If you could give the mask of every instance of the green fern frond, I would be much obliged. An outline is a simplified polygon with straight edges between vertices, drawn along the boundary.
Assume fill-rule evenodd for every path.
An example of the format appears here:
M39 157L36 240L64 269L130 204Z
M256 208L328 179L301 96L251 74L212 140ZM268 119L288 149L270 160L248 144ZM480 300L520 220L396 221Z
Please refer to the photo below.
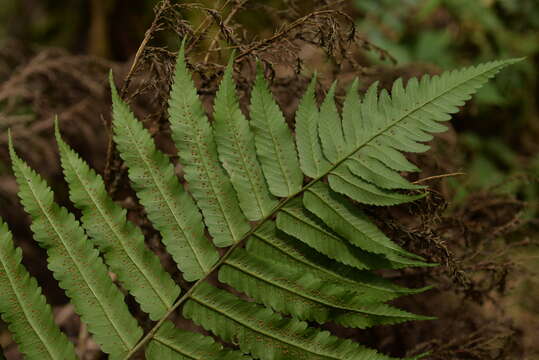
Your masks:
M31 277L22 264L22 252L20 248L15 248L13 243L12 236L6 224L0 218L0 280L0 312L9 329L21 352L30 360L40 360L44 359L59 360L77 359L73 346L55 324L50 306L47 303L35 278Z
M341 196L331 191L328 186L320 182L315 184L305 193L304 200L305 207L324 221L326 225L338 234L363 250L378 254L385 255L389 260L407 265L413 265L414 262L405 258L408 257L420 259L417 255L412 254L406 251L392 241L369 220L366 215ZM429 265L419 262L415 265Z
M235 91L235 86L232 78L233 64L233 58L231 58L225 72L215 99L214 112L214 131L220 159L229 176L238 196L241 208L248 220L255 221L266 217L277 204L276 199L270 194L260 166L257 161L253 135L250 130L249 123L240 110Z
M32 218L31 229L38 244L47 250L49 268L74 305L76 311L87 325L89 331L102 349L114 359L120 358L135 346L142 333L135 319L129 312L120 291L113 283L103 262L73 215L55 203L53 193L42 178L36 173L22 160L16 154L10 137L9 147L14 172L19 188L19 196L24 209Z
M266 223L258 229L248 241L246 247L248 252L261 258L283 263L301 273L308 273L318 277L326 282L342 286L350 291L362 294L368 292L371 297L384 301L390 300L403 295L424 292L428 288L416 289L404 288L396 285L367 271L359 271L355 268L335 262L311 248L277 230L273 223Z
M283 264L265 260L238 249L226 261L219 272L219 280L230 285L236 289L279 312L292 315L301 320L312 320L321 324L333 320L335 316L342 313L381 316L399 318L403 321L427 319L383 304L379 304L379 299L372 297L368 290L361 293L354 293L344 287L327 282L313 275L292 270Z
M158 320L166 314L179 294L180 290L167 272L163 269L157 256L145 246L144 237L140 229L126 219L126 211L112 201L106 192L104 182L61 138L57 120L56 122L56 138L60 152L61 162L66 180L69 186L70 199L76 207L82 211L81 221L88 234L96 243L104 255L106 263L117 276L123 287L130 292L141 306L142 310L149 314L151 319Z
M303 242L312 248L334 260L361 270L367 270L385 268L391 268L391 264L387 259L365 251L351 244L327 228L321 221L306 210L300 199L294 199L281 209L277 216L276 224L279 229Z
M184 315L219 336L224 340L238 345L259 359L298 359L321 360L336 359L365 360L388 360L392 358L377 353L349 340L344 340L333 336L328 332L308 327L307 323L299 321L293 318L284 318L264 307L244 301L225 291L216 288L204 282L194 292L184 308Z
M155 335L153 339L148 346L145 353L147 359L172 360L190 360L194 359L215 360L249 360L250 358L238 351L224 350L222 346L215 342L211 337L175 328L173 323L166 321Z
M214 102L213 123L208 120L187 67L184 42L178 56L169 105L170 127L186 182L185 188L176 175L173 164L156 146L149 131L140 123L119 96L111 78L114 139L136 194L186 281L194 281L180 296L180 289L162 267L157 257L145 246L142 231L126 219L126 212L107 195L102 179L56 134L71 200L82 212L82 224L101 252L109 268L155 323L145 336L107 273L107 267L73 215L53 202L53 194L44 181L17 156L10 139L10 152L23 206L31 216L33 236L49 255L49 266L97 342L112 359L129 359L145 350L146 359L248 359L277 360L300 359L379 360L392 359L352 341L341 339L308 324L312 322L358 328L428 319L386 304L391 299L428 290L404 288L374 274L372 270L435 265L407 251L383 233L363 211L361 205L387 206L413 201L424 196L423 187L408 182L399 172L420 170L403 156L403 152L424 152L433 133L445 130L442 124L487 80L515 60L490 63L419 80L396 81L390 93L373 84L360 100L357 79L348 90L341 113L335 103L336 82L318 108L315 97L316 77L309 84L296 113L295 135L290 130L259 65L248 115L241 113L233 79L233 58L229 61ZM51 314L36 284L22 268L20 251L14 249L8 229L0 223L0 290L0 309L22 350L30 354L48 354L51 359L72 358L72 348L53 323ZM219 339L192 331L193 324L178 329L168 318L177 310ZM20 336L25 330L37 345L34 353ZM42 315L27 312L32 305L42 309ZM23 278L19 285L9 279Z
M281 197L290 196L300 191L303 181L303 175L300 168L294 141L290 130L281 111L270 92L261 67L258 66L256 78L251 95L250 122L255 139L257 154L272 194Z
M448 72L438 76L431 77L425 74L419 81L413 77L404 88L402 80L397 80L393 85L391 96L384 89L378 97L376 83L370 87L364 99L357 108L358 117L356 123L360 130L349 133L355 137L347 139L349 153L333 162L335 169L328 178L332 189L348 196L357 201L373 205L391 205L391 200L382 194L375 192L375 188L354 176L363 173L353 165L361 162L360 158L373 157L374 149L385 154L380 156L381 164L375 163L379 167L387 163L382 157L394 159L400 163L387 166L389 168L377 172L381 177L383 173L389 174L389 170L402 170L402 165L407 165L400 157L388 154L395 154L395 150L409 152L423 152L430 148L420 142L431 140L431 136L426 132L439 132L446 129L437 122L447 121L474 92L503 68L519 60L496 61L465 69ZM342 165L347 165L348 169L344 169ZM367 150L371 145L375 148ZM322 139L326 136L321 132ZM398 203L398 198L392 204Z
M315 179L328 171L330 167L330 163L323 155L318 134L318 125L320 120L320 116L316 102L315 96L316 78L316 74L312 79L308 87L299 104L296 114L295 124L296 132L296 140L301 169L305 175Z
M249 229L249 225L239 206L236 194L219 161L212 129L204 112L184 59L184 43L182 43L177 63L169 104L169 113L173 140L175 142L189 188L204 216L204 220L215 244L221 248L238 242Z
M330 163L334 163L346 154L345 149L346 145L342 128L341 119L336 106L334 98L337 82L334 82L328 92L321 106L320 111L319 134L322 145L323 153Z
M166 156L156 148L155 144L150 134L134 116L127 105L120 98L114 85L111 74L110 81L112 91L114 139L121 157L129 168L128 174L140 202L144 207L152 225L162 234L162 241L182 272L185 279L189 281L197 280L204 276L218 260L218 252L204 234L204 225L199 211L190 195L186 192L176 176L172 165Z

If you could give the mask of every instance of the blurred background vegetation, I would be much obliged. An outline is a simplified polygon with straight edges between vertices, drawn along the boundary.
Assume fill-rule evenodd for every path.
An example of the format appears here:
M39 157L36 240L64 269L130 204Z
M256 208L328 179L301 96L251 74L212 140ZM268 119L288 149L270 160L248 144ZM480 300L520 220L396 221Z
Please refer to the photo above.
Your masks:
M16 188L10 174L5 145L7 128L14 129L19 148L52 181L62 186L51 135L52 116L60 113L68 139L98 169L107 172L107 119L110 107L105 74L111 68L125 80L145 35L151 46L141 56L146 63L135 75L167 79L179 34L202 31L197 49L219 48L216 52L193 51L193 56L204 65L209 61L223 65L235 36L252 42L268 39L310 12L334 9L353 21L365 47L347 66L335 66L336 58L315 56L302 65L291 66L299 75L321 69L322 93L334 78L346 79L346 73L358 75L364 86L377 79L386 85L399 76L406 78L498 59L523 56L525 60L500 75L454 118L452 131L437 138L429 155L416 159L424 170L420 177L460 172L464 175L446 177L432 183L432 197L447 200L433 211L412 209L425 216L440 215L435 228L398 225L396 232L419 242L436 238L427 234L441 232L441 249L453 255L440 261L445 267L432 274L404 273L407 286L420 285L422 281L438 284L441 291L430 296L431 305L405 304L410 309L440 316L439 325L406 325L391 333L388 329L357 335L391 354L402 355L403 348L438 349L432 359L539 359L537 335L539 328L539 255L537 244L539 225L539 0L313 0L305 1L283 0L205 0L161 14L158 22L154 21L160 0L5 0L0 2L0 215L10 221L28 259L31 272L38 275L43 267L42 251L28 241L27 220L17 207ZM165 95L168 88L151 83L124 89L138 112L157 136L161 135L162 99L138 96L149 89ZM277 70L278 100L293 111L296 103L286 103L303 92L305 79L292 86L280 78ZM323 27L308 32L319 32L316 45L330 53L338 31L332 32ZM285 42L275 45L272 54L297 53L298 62L313 50L305 44L289 50ZM210 84L203 94L215 92L211 85L220 69L194 65L204 83ZM42 275L40 280L53 295L59 291L50 276ZM7 334L0 337L3 349L12 346ZM453 316L468 325L448 323L442 319ZM56 297L58 307L66 301L60 292ZM414 298L416 302L425 301L429 294ZM453 301L444 311L438 304ZM298 35L292 41L310 42ZM73 327L66 316L65 328ZM283 88L297 93L285 95ZM153 23L155 32L146 33ZM65 201L65 191L58 195ZM208 26L208 18L216 21Z

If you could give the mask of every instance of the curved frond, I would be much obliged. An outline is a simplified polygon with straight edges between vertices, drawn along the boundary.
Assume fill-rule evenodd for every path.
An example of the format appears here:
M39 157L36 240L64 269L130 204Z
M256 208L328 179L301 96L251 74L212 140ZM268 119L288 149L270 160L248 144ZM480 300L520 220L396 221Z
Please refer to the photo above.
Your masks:
M142 331L134 318L129 312L121 293L111 280L104 264L74 216L64 208L57 205L53 199L53 193L42 178L17 156L10 141L10 154L16 179L20 189L19 196L26 212L32 217L31 229L38 244L47 250L49 268L74 305L76 311L93 335L96 342L101 345L102 350L115 359L124 355L134 346L142 335Z
M183 294L161 265L158 257L146 247L142 231L126 219L126 212L107 195L103 181L56 133L71 200L82 213L82 225L101 251L110 269L155 323L144 336L97 251L74 216L54 202L54 195L45 182L17 156L10 139L10 152L23 206L30 215L35 239L48 253L49 267L95 339L112 359L130 359L144 350L147 359L196 359L327 360L387 360L392 359L352 341L341 339L308 323L358 328L431 318L415 315L387 304L388 300L429 289L406 289L375 274L373 270L435 265L401 247L378 228L362 205L389 206L412 201L425 196L424 187L410 183L401 172L419 171L402 153L427 151L432 134L446 129L443 125L481 85L514 60L493 62L432 77L395 82L390 92L373 84L360 99L357 80L348 88L341 112L335 98L337 82L333 84L319 109L315 97L316 76L312 80L299 104L294 135L270 91L260 65L251 94L250 115L241 112L233 78L234 59L230 59L215 99L213 114L206 115L185 60L185 40L178 56L169 105L171 133L179 155L178 165L185 175L185 186L167 156L158 150L151 135L120 98L111 78L114 138L135 191L153 226L161 233L163 241L186 281L194 281ZM0 220L0 312L28 357L57 359L74 358L73 348L53 323L51 313L36 283L22 267L20 250L14 248L8 229ZM169 319L180 308L184 316L177 329ZM199 334L194 324L187 325L185 317L213 334Z
M154 227L161 233L163 242L180 269L183 273L185 279L189 281L197 280L204 276L218 260L218 255L217 251L210 241L206 238L201 215L193 200L180 183L168 158L157 149L151 135L133 115L126 104L121 100L111 79L111 84L113 104L113 112L114 140L117 146L121 157L129 167L128 174L138 197Z
M30 360L40 360L44 359L57 360L68 360L77 358L73 346L55 324L50 306L47 303L35 278L31 277L22 264L22 252L20 248L15 248L13 243L12 236L6 224L0 218L0 280L0 311L3 321L7 323L10 331L21 352Z
M503 68L519 60L513 59L504 61L496 61L476 66L444 73L439 76L424 75L419 82L416 78L410 79L405 88L401 79L394 83L391 95L384 89L378 94L376 82L369 88L363 100L354 107L349 101L345 103L346 126L352 136L347 138L348 153L331 162L335 169L330 172L329 183L332 189L362 203L373 205L391 205L414 200L414 196L405 195L386 189L414 189L393 171L415 171L415 167L402 157L398 152L424 152L430 148L421 142L432 140L431 132L439 132L445 130L444 126L437 123L449 120L475 91ZM324 154L331 160L334 150L324 148ZM322 143L328 134L321 132ZM356 96L349 93L347 97L352 99ZM372 160L378 159L381 163Z
M130 292L141 306L142 310L149 314L151 319L157 320L164 316L171 307L181 291L161 265L157 256L146 247L142 231L126 219L126 211L112 201L107 193L102 178L93 171L62 139L56 121L56 137L60 152L61 162L69 188L70 199L78 209L82 211L81 221L88 234L97 244L104 256L106 262L117 276L123 287Z

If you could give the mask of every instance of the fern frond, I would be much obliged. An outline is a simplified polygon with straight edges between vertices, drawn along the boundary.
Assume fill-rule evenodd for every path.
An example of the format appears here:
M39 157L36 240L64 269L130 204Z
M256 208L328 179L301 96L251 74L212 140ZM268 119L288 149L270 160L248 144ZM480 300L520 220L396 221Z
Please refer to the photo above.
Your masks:
M382 257L366 252L344 240L324 226L320 221L307 212L300 199L294 199L281 209L277 216L276 224L279 229L301 241L325 255L344 264L363 270L386 268L390 268L391 264L388 260Z
M514 59L505 61L496 61L469 68L447 72L439 76L423 76L419 81L413 77L405 88L401 80L396 81L393 86L391 96L383 89L378 96L376 83L370 87L362 102L356 108L359 131L349 132L353 137L347 139L348 154L332 162L335 169L330 173L329 182L332 189L360 202L373 205L390 205L413 200L393 191L384 190L390 188L406 189L411 187L404 183L400 184L393 182L398 179L396 172L391 176L393 184L386 183L377 186L376 175L387 180L393 170L414 169L401 156L395 156L399 151L412 152L424 152L430 148L422 143L432 138L428 132L437 132L445 130L438 122L450 120L450 115L458 111L458 107L463 105L480 86L506 66L520 60ZM374 157L383 163L364 162ZM322 143L329 134L321 133ZM325 155L329 157L333 152L324 150ZM370 165L365 173L365 164ZM348 115L352 110L347 110Z
M334 82L328 92L321 106L320 111L319 134L322 143L322 147L324 155L331 163L335 163L339 159L343 157L346 153L345 149L346 145L342 128L341 120L334 99L337 82Z
M293 271L282 263L265 260L238 249L225 261L219 272L219 280L230 285L252 298L281 313L289 314L301 320L311 320L320 323L332 321L335 316L344 313L351 315L359 314L398 318L402 321L425 319L425 317L417 316L384 304L377 304L380 300L375 298L367 291L360 293L352 293L347 288L327 282L310 274Z
M423 198L424 194L410 195L384 189L377 186L369 182L365 181L353 174L345 164L341 164L329 174L328 178L331 189L344 195L362 204L382 206L391 206L414 201ZM346 158L349 162L353 160Z
M318 134L318 125L320 120L320 116L316 102L315 96L316 74L312 79L308 87L299 104L296 114L296 140L301 169L305 175L315 179L328 171L331 166L329 162L323 155Z
M347 91L345 99L343 103L342 112L342 123L344 138L347 148L347 152L352 151L359 133L361 131L359 126L361 122L361 113L357 109L357 104L361 103L358 90L359 88L359 82L356 77Z
M129 312L121 293L111 280L104 264L74 216L64 208L57 205L53 199L53 193L42 178L17 156L10 138L10 153L14 172L19 188L19 196L24 209L32 218L31 229L38 244L47 250L49 268L74 305L75 309L104 352L109 353L112 359L120 358L135 346L142 333L135 319Z
M134 116L127 105L120 99L111 77L111 84L113 104L113 112L114 140L117 145L120 155L129 168L128 174L138 197L154 227L161 233L163 242L187 281L193 281L202 278L218 260L218 254L216 249L206 237L204 233L204 227L200 213L193 200L180 183L168 158L156 148L155 144L150 134Z
M151 136L119 96L112 82L114 139L140 201L186 280L196 282L177 299L179 288L161 266L156 256L146 248L141 231L126 219L126 212L107 196L102 179L57 135L65 176L70 186L70 198L82 212L82 223L121 283L156 323L144 336L123 300L123 296L107 274L107 268L73 215L53 202L53 194L44 181L17 156L10 139L10 152L23 206L33 219L32 228L37 242L48 251L50 268L94 337L111 359L130 359L145 348L147 359L243 359L249 356L263 360L313 359L349 359L378 360L391 359L349 340L340 339L305 322L334 323L341 326L360 328L429 318L415 315L386 304L390 299L427 290L402 288L372 273L376 269L434 265L400 247L374 224L357 203L380 206L399 204L422 198L421 187L410 183L398 172L419 170L401 152L424 152L433 133L444 130L443 124L478 87L513 60L490 63L433 77L394 83L391 93L372 85L360 101L357 80L348 90L341 113L335 103L336 83L331 87L319 110L315 97L316 79L312 80L298 108L294 138L259 66L252 92L250 115L244 116L239 107L232 76L233 60L229 62L215 100L214 123L210 124L187 67L184 42L178 57L169 106L172 135L186 179L185 190L168 158L158 150ZM20 256L0 222L0 248L8 247L0 257L0 285L10 299L5 300L0 293L0 310L9 314L28 304L10 302L14 294L32 293L28 298L44 310L45 328L52 326L50 314L37 287L20 266ZM177 309L219 339L176 328L167 318ZM5 319L22 322L25 329L32 325L33 314ZM19 287L5 280L11 273L26 279ZM51 328L50 337L62 337L58 330ZM36 339L45 346L56 340ZM206 237L204 221L214 243ZM240 350L224 350L232 345ZM218 252L216 247L231 247ZM32 328L34 336L42 333Z
M235 343L255 356L264 359L353 360L388 360L392 358L377 353L349 340L345 340L332 336L329 332L307 327L307 323L291 318L284 318L261 306L244 301L227 292L216 288L206 283L201 283L193 293L190 300L185 304L184 315L219 336L225 341Z
M359 177L363 180L380 188L390 190L397 189L416 190L425 188L425 186L417 185L411 183L400 175L398 172L394 171L385 165L380 160L370 158L366 158L359 156L352 157L348 163L348 167L353 174Z
M184 44L183 42L178 59L169 104L169 114L172 133L190 190L203 214L206 224L215 244L220 247L228 246L239 241L244 234L249 230L249 225L239 206L235 192L219 161L213 134L211 127L205 114L190 75L184 57Z
M268 259L285 264L299 272L308 273L318 277L326 282L339 285L351 291L361 294L368 291L371 297L384 301L390 300L402 295L420 293L428 288L412 289L400 287L387 280L366 271L359 271L355 268L335 262L300 242L278 231L273 223L266 223L256 231L247 243L246 248L249 253L264 259Z
M268 215L277 203L276 199L270 194L260 166L257 160L253 136L250 130L249 124L240 110L235 92L235 85L232 78L233 64L233 58L231 58L225 72L215 99L214 112L214 131L220 159L229 176L238 196L241 208L247 218L252 221L259 220Z
M304 203L307 209L316 215L338 234L348 240L361 249L386 256L391 261L409 266L414 265L429 265L427 264L406 259L408 257L418 259L418 256L406 251L393 242L370 221L363 212L356 208L341 196L331 191L328 186L322 183L317 183L310 187L304 198Z
M420 170L417 166L412 163L400 152L392 148L388 147L383 147L373 144L369 144L365 146L361 152L361 154L368 158L377 160L385 165L389 168L397 171L410 172L419 172Z
M40 360L44 359L59 360L77 359L73 346L55 324L50 306L47 303L35 278L31 277L22 264L22 252L20 248L15 248L13 243L12 236L6 224L0 218L0 280L0 312L2 316L2 320L6 322L11 333L21 352L30 360Z
M62 139L59 130L58 124L56 120L56 139L59 147L61 160L65 178L68 182L70 198L74 205L82 211L81 221L88 234L97 244L104 256L106 262L117 276L124 288L130 292L141 306L142 310L149 314L152 320L158 320L166 314L179 294L180 290L167 272L163 269L157 256L145 246L144 237L140 229L126 219L126 211L112 201L107 193L102 178L93 171Z
M145 355L148 360L156 359L161 360L190 360L194 359L215 360L246 360L251 359L238 351L224 350L222 346L214 341L211 337L175 328L171 321L166 321L156 334L146 349Z
M295 144L290 130L281 111L270 92L261 67L258 66L255 83L251 94L250 123L254 133L257 153L272 195L283 197L290 196L300 191L303 181L303 175L300 168Z

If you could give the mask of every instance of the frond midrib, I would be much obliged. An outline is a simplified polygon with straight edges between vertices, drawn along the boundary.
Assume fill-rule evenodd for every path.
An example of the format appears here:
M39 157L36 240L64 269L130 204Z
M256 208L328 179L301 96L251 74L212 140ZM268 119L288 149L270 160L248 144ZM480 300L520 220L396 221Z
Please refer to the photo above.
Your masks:
M99 203L95 198L93 192L86 190L90 188L87 183L79 174L76 170L76 168L72 162L71 164L71 157L67 156L70 165L83 187L93 203L96 207L107 225L112 231L116 237L120 242L123 246L125 253L131 261L136 267L143 275L145 280L149 283L158 295L160 300L163 304L166 309L169 309L172 304L168 303L165 298L160 289L154 287L152 282L144 269L139 266L138 262L134 260L131 254L127 249L129 249L129 246L125 246L124 237L120 235L116 228L110 221L109 217L105 215L106 211L102 209Z
M24 171L21 171L31 192L36 204L40 207L42 213L43 213L63 244L64 249L69 253L70 257L76 265L79 273L83 278L88 287L92 292L95 299L97 299L100 306L104 313L106 314L110 324L112 325L116 332L119 336L126 350L129 350L131 347L128 340L124 338L123 333L117 328L116 324L112 319L108 307L103 304L99 296L97 296L95 291L91 284L88 280L83 271L81 271L81 265L78 261L77 257L74 257L69 248L70 247L65 246L66 242L61 233L58 229L56 222L52 219L39 199L32 184L32 181L26 175Z
M161 184L157 179L153 171L151 171L152 168L148 160L144 155L139 146L139 144L135 137L129 124L127 124L126 128L129 133L130 137L135 140L133 142L137 151L139 154L140 158L142 158L153 179L155 184L166 204L170 212L173 216L179 229L180 229L189 247L195 256L197 262L201 268L206 271L209 271L204 263L201 259L202 254L201 256L198 252L195 246L192 245L185 231L182 226L177 214L173 209L167 196L165 196L165 192L162 188ZM169 309L171 305L166 305L166 308Z

